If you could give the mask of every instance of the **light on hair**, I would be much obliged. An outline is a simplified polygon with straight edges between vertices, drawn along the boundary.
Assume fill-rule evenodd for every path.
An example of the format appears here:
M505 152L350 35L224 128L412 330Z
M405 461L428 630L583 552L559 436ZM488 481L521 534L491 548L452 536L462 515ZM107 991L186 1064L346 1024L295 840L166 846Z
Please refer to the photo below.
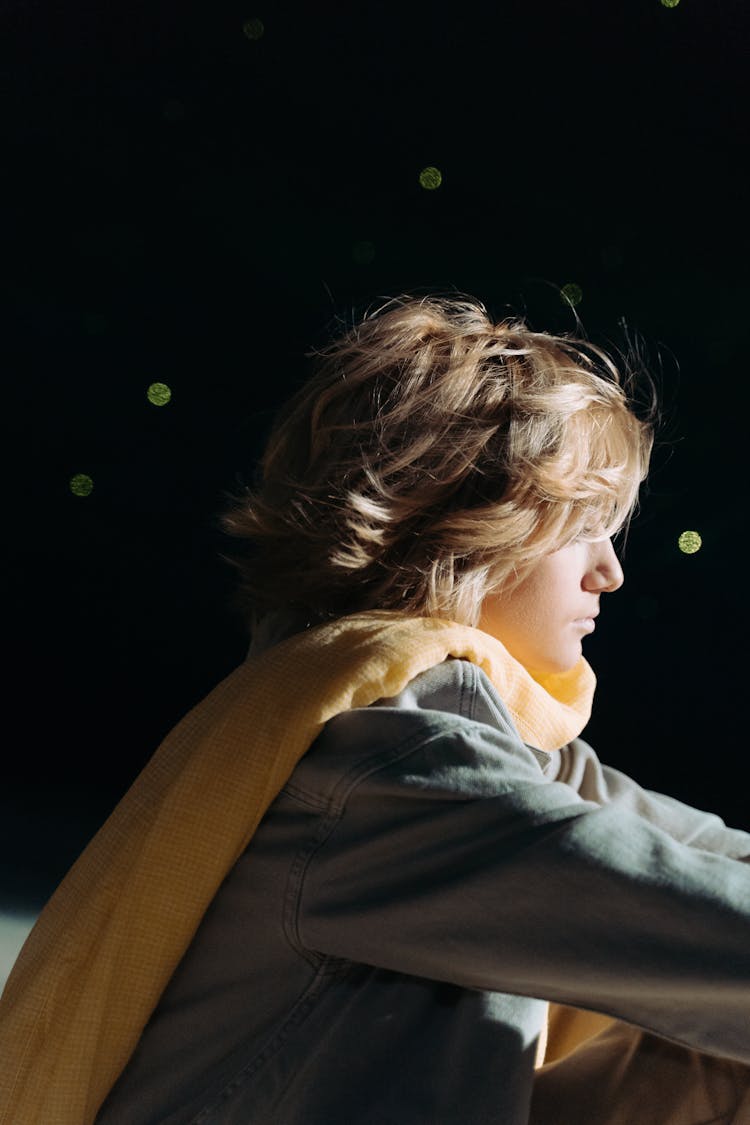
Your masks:
M231 494L218 526L246 547L237 557L220 556L239 571L240 584L233 603L252 629L267 615L305 624L372 608L393 609L475 625L486 593L522 580L539 559L580 535L608 536L627 526L646 472L653 439L651 422L637 417L628 400L627 384L634 372L622 372L605 352L586 340L534 331L519 317L494 323L481 301L466 295L416 297L407 294L391 298L309 355L315 366L311 377L284 406L274 425L261 460L259 485Z

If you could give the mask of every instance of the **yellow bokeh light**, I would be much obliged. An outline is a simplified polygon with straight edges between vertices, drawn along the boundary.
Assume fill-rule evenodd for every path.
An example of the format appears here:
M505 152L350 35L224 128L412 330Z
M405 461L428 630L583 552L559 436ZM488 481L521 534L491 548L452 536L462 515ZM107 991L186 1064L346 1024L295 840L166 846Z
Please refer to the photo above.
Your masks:
M258 40L264 35L264 23L259 18L252 18L245 21L243 25L243 31L246 37L251 40Z
M427 190L433 190L439 187L442 182L442 174L438 168L433 166L427 166L420 172L419 179L420 185Z
M73 476L69 483L70 490L73 495L85 497L90 495L93 489L93 481L91 477L82 473Z
M171 398L171 391L168 386L159 382L150 385L147 392L148 399L153 405L162 406L168 403Z
M676 7L680 0L661 0L662 6L670 8Z
M679 536L678 545L681 552L688 554L692 554L698 551L702 545L702 540L700 535L696 531L690 530L686 530Z
M563 300L573 306L577 306L582 301L582 290L576 283L570 282L561 287L561 296Z

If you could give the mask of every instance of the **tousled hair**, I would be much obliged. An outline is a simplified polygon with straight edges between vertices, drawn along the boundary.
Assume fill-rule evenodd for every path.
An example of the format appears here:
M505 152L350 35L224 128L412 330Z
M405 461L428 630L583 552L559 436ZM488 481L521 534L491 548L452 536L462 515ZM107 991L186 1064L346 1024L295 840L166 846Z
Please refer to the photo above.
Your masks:
M619 367L602 349L582 338L534 331L518 316L494 323L481 301L466 294L418 296L406 294L390 299L322 347L306 353L314 362L313 373L278 413L261 458L257 484L224 494L228 503L217 519L222 532L243 542L243 551L221 557L240 574L232 604L253 635L264 624L285 632L365 609L392 609L475 625L486 593L521 582L539 559L578 537L608 537L625 528L637 506L639 485L645 478L654 437L655 396L648 416L638 418L629 395L631 382L648 372Z

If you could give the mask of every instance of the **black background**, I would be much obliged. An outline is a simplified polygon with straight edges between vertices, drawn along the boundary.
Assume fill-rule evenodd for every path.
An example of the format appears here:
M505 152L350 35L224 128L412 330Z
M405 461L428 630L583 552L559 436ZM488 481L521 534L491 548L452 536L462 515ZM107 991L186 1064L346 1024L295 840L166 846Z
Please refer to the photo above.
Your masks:
M234 578L217 554L232 545L213 526L225 490L249 480L271 413L308 370L304 352L323 340L334 319L401 292L456 289L481 297L494 315L521 314L538 330L573 331L578 326L559 288L579 285L578 314L591 341L622 348L626 331L641 336L665 412L648 485L624 552L625 586L604 604L597 632L583 648L599 679L594 715L585 733L603 760L664 791L749 829L745 791L747 603L747 221L748 13L741 0L533 3L379 4L82 4L47 6L24 1L4 5L2 17L2 307L5 326L6 486L9 738L4 755L2 893L5 904L39 905L174 724L244 658L248 639L226 605ZM699 530L704 546L690 557L676 547L683 529ZM154 407L145 394L154 381L169 385L171 401ZM427 165L441 169L441 187L425 191L418 176ZM90 496L74 496L69 481L82 472L94 481ZM264 24L259 38L244 30L251 18Z

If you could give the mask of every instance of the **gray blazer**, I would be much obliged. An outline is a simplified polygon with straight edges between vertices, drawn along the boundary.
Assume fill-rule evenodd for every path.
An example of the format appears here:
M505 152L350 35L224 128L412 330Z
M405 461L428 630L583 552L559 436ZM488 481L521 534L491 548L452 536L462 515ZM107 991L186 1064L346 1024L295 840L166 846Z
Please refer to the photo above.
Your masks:
M251 843L221 886L123 1073L95 1120L102 1125L527 1125L537 1044L549 1000L610 1014L680 1044L750 1064L750 834L664 795L644 790L624 774L603 764L581 738L550 754L523 743L500 697L482 671L466 660L451 659L416 678L400 695L331 719L274 802Z

